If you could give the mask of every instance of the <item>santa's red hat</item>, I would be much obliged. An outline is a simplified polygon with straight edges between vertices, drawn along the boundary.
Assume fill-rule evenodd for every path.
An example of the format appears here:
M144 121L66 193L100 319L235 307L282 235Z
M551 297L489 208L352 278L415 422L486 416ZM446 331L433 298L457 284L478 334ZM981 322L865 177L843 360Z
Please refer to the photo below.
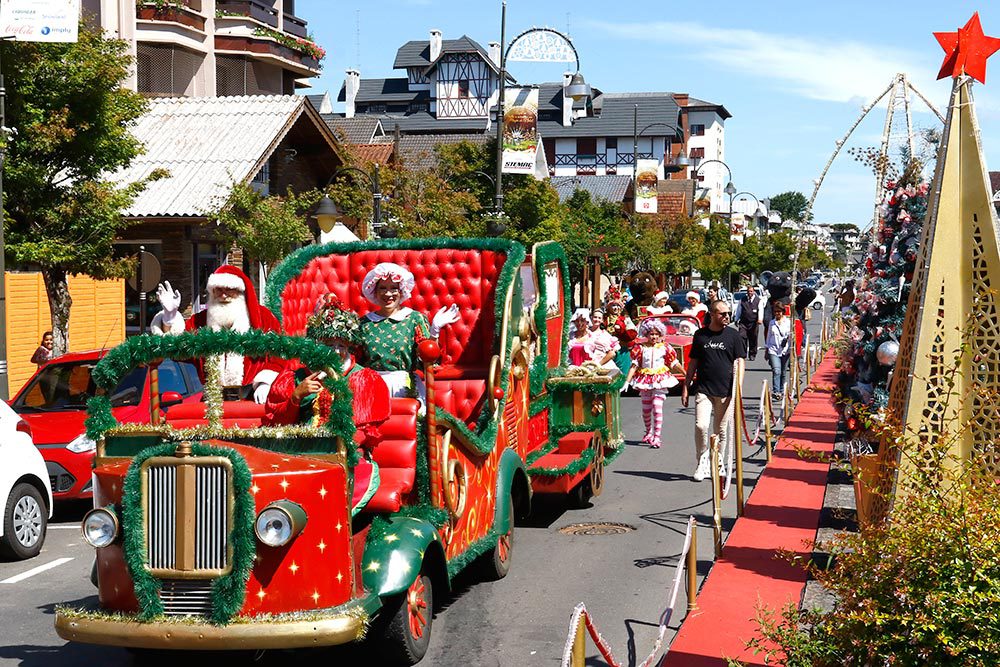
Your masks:
M244 294L250 323L253 328L261 328L261 308L254 288L248 277L239 269L232 265L223 265L210 275L207 282L207 287L209 294L209 304L213 301L211 293L214 288L220 287L240 290Z

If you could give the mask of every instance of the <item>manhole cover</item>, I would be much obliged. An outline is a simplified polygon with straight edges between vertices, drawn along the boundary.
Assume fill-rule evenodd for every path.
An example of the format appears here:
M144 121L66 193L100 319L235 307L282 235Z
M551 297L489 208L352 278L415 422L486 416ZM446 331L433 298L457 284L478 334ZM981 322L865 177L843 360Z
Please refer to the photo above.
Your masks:
M573 535L607 535L627 533L636 530L635 526L623 523L607 522L597 522L593 523L585 523L571 524L559 529L559 533Z

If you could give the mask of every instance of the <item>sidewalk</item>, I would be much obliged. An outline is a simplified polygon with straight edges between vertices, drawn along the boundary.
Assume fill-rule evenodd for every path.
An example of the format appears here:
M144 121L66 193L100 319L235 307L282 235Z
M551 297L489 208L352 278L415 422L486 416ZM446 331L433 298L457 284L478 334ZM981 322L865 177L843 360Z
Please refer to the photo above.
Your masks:
M745 648L746 641L756 633L755 611L760 604L776 611L789 602L798 604L806 582L806 572L776 556L779 550L793 551L807 558L810 553L805 543L815 538L827 482L829 463L800 459L790 442L824 454L832 453L839 419L830 393L812 388L833 386L836 377L835 356L831 349L824 359L787 424L770 462L759 479L745 506L744 516L738 519L725 544L720 558L715 562L698 595L696 609L688 614L660 667L726 667L728 658L738 659L749 665L764 665L763 659ZM700 535L708 536L711 532L703 528Z

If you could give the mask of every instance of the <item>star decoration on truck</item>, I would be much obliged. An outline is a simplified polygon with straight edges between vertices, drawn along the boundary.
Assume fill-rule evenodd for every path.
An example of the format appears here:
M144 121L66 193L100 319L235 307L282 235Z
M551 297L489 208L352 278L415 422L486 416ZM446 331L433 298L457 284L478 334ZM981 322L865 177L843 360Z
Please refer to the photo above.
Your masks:
M986 76L986 60L1000 49L1000 39L986 36L983 31L978 13L976 11L966 24L955 32L937 32L933 34L947 55L936 78L941 79L949 76L956 77L966 74L985 84Z

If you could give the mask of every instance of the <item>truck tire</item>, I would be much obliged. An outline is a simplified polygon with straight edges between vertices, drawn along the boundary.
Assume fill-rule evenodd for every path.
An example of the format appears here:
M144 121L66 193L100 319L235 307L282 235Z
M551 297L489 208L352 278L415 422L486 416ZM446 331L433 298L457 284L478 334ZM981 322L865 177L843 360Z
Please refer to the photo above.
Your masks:
M508 505L510 521L508 531L499 537L496 545L489 551L483 554L480 558L479 566L482 580L495 581L504 578L510 570L514 543L514 515L515 505L512 493L508 499Z
M381 640L379 644L383 658L391 665L413 665L419 662L425 654L430 643L433 615L433 589L431 577L422 570L405 593L387 599L383 609L384 625L380 628Z
M4 534L0 541L0 555L20 560L34 557L41 551L45 538L47 526L47 511L43 498L36 488L30 484L22 482L14 486L7 501L3 516Z

